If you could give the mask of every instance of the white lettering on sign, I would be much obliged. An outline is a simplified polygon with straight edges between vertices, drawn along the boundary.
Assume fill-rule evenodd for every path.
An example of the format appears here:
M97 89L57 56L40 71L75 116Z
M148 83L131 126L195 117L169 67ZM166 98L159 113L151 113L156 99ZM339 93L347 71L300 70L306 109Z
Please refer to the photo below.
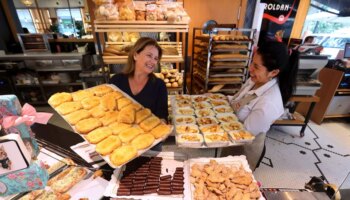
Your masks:
M281 11L288 11L290 7L289 4L275 4L271 3L269 4L265 4L265 10Z

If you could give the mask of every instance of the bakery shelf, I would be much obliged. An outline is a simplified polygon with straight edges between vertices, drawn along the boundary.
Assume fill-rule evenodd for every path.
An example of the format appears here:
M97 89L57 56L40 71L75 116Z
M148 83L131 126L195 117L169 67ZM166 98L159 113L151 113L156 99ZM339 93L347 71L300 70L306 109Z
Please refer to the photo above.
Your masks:
M164 49L168 48L172 48L176 49L177 53L176 55L167 55L163 53L163 55L161 61L162 62L179 62L177 63L184 62L184 61L182 53L182 42L158 42L159 45ZM116 55L114 56L103 56L103 59L106 64L123 64L127 63L127 55L124 55L120 56ZM130 44L129 42L106 42L106 46L110 46L111 45L115 46L120 47L127 45L131 45Z
M82 86L82 82L78 83L65 83L51 84L41 84L45 87L50 87L65 86Z
M189 24L184 22L178 22L170 23L166 21L107 21L95 20L94 22L95 32L188 32L189 26Z
M14 86L19 87L40 87L40 85L36 84L17 84Z
M210 51L214 53L218 52L216 53L223 52L239 52L246 51L250 51L249 49L245 48L233 48L229 49L214 49Z

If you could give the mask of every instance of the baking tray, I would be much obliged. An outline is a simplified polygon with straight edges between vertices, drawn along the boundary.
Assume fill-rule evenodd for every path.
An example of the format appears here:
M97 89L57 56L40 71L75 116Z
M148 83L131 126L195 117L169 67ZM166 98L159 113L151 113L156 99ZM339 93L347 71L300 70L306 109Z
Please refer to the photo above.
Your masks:
M167 195L149 194L145 194L141 196L116 196L119 185L119 181L122 176L122 173L125 169L125 167L121 168L115 169L111 177L111 179L105 191L104 196L115 198L128 199L152 200L165 200L169 199L174 200L182 200L184 195ZM187 159L187 155L181 153L175 152L159 152L149 150L141 156L152 157L156 156L164 158L162 161L161 176L165 175L174 174L176 167L184 167L184 179L188 179L189 175L187 170L185 170L184 163ZM184 180L184 186L185 190L189 186L185 184L190 181Z
M100 155L108 164L109 166L113 168L117 168L121 167L129 162L134 159L141 155L145 152L152 148L152 147L156 145L167 138L172 132L174 128L173 126L169 125L171 127L170 131L161 138L156 139L152 145L146 149L142 150L138 150L137 155L137 156L120 166L115 165L110 161L109 156L111 154L109 154L105 156ZM114 90L120 92L126 97L132 101L137 104L139 104L138 102L133 99L127 94L121 90L117 87L111 84L103 84L110 87ZM83 139L89 143L89 145L93 146L94 150L96 147L96 145L94 144L90 144L88 140L86 140L85 136L79 133L75 128L76 127L71 125L73 131L80 135ZM65 120L65 119L62 115L62 117L69 125L69 122ZM55 109L52 105L48 104L54 109ZM87 89L88 90L92 88ZM135 126L135 125L136 124L132 125Z

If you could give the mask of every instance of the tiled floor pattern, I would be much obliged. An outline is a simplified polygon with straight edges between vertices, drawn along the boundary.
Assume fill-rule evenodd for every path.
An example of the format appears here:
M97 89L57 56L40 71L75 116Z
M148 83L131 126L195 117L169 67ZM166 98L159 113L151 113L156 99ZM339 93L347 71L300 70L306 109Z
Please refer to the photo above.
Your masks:
M311 122L305 131L305 135L302 139L299 136L300 127L274 127L268 133L266 141L266 153L263 162L260 166L254 173L256 179L262 182L263 187L270 188L281 188L300 189L304 188L305 183L309 181L311 176L318 176L323 175L329 183L335 184L339 186L350 171L350 130L349 123L342 121L338 122L324 122L321 126ZM346 183L344 186L348 188L350 184Z

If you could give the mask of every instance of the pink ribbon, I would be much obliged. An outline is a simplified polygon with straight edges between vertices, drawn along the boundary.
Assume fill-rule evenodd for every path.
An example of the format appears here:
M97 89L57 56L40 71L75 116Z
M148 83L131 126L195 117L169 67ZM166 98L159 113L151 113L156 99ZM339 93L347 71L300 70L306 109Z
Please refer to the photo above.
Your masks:
M52 116L54 114L41 112L36 112L35 108L29 104L26 103L23 107L21 116L7 116L3 118L3 121L2 126L6 129L10 127L20 125L18 124L24 123L29 126L35 123L46 124Z

